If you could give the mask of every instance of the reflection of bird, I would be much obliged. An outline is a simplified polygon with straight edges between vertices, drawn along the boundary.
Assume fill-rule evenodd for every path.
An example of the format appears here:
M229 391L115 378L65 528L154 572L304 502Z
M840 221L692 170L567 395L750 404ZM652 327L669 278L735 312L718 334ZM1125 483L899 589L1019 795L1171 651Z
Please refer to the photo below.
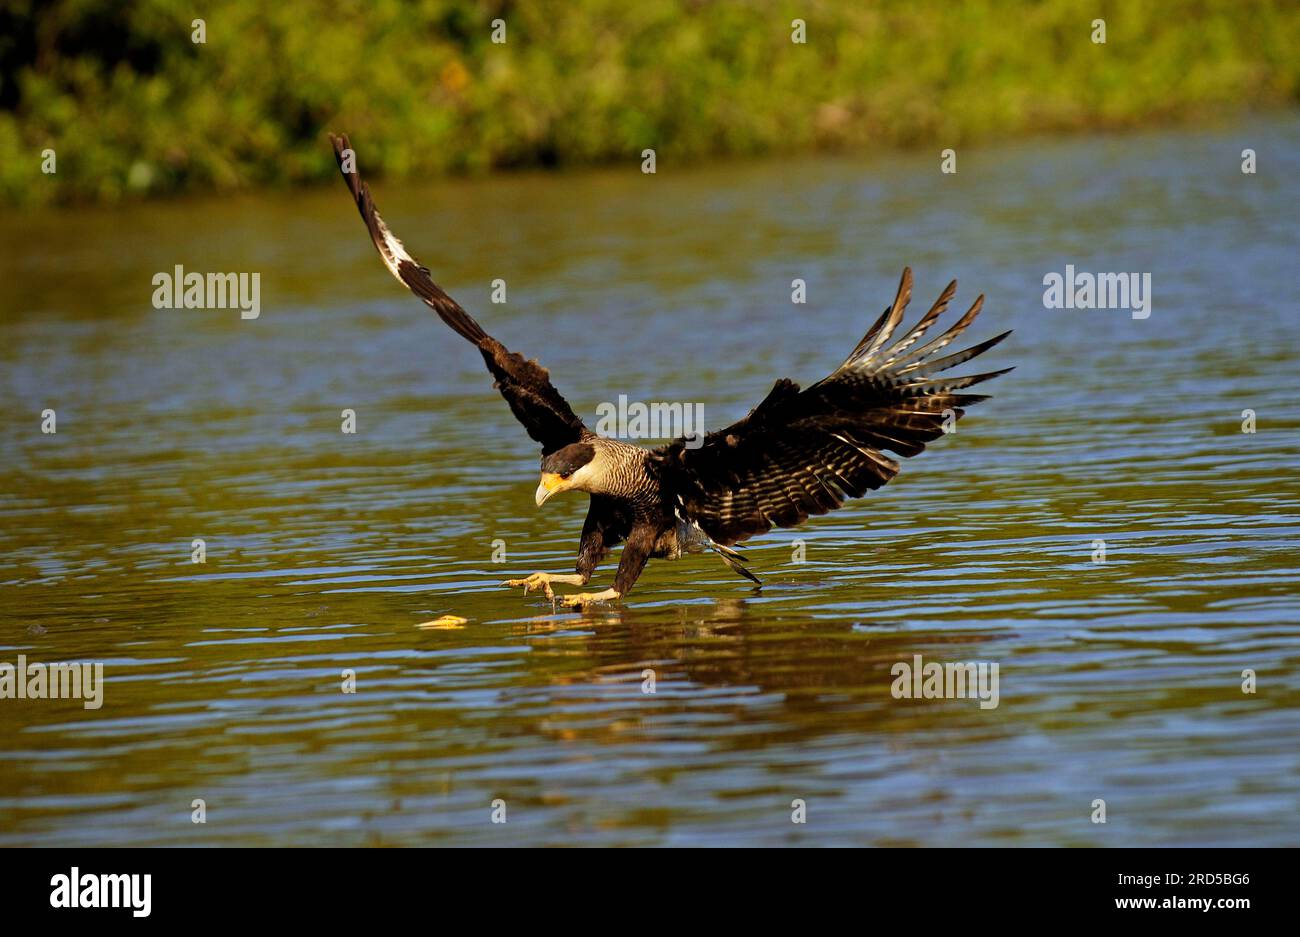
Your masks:
M951 427L968 406L988 397L956 392L1011 369L961 377L938 376L1000 342L1009 331L956 353L935 357L969 326L982 307L983 295L950 329L925 344L917 344L955 295L955 280L911 330L891 343L911 294L912 273L905 268L896 298L833 374L805 389L783 378L745 418L702 439L680 439L653 450L599 436L586 427L554 387L545 368L506 349L449 297L388 229L355 170L355 156L344 136L332 139L338 162L374 243L388 269L459 334L478 348L502 395L531 438L542 445L541 476L535 498L539 506L557 492L573 490L590 493L590 509L583 528L575 575L537 574L507 584L541 589L554 600L551 583L585 585L610 548L625 543L612 589L562 597L566 606L626 597L650 557L676 558L685 552L714 551L736 572L758 583L731 545L775 527L789 527L841 507L846 497L859 497L893 479L900 466L881 450L912 457Z

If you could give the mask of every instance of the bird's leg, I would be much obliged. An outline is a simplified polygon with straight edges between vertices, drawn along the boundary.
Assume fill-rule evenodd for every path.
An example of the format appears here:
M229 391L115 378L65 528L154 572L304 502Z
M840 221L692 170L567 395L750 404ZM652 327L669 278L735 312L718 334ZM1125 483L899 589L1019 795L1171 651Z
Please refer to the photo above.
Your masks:
M585 607L591 604L596 604L619 599L622 595L613 587L598 593L579 593L560 597L559 602L567 607Z
M556 597L550 583L559 583L571 585L584 585L588 580L580 574L552 574L539 572L522 579L514 579L505 581L503 585L511 587L522 585L525 595L536 589L542 590L548 599L554 602Z
M560 601L565 607L585 606L619 599L628 593L644 568L658 536L660 528L652 524L635 526L626 542L615 579L613 587L598 593L579 593L561 597Z

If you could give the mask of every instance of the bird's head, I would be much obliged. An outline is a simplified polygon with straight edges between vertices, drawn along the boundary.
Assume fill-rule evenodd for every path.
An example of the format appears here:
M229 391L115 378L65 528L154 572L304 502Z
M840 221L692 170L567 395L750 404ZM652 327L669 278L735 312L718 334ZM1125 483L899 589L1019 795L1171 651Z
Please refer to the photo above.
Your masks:
M595 447L588 443L573 443L543 457L541 465L541 476L535 499L539 507L553 494L569 490L592 491L591 484L594 480Z

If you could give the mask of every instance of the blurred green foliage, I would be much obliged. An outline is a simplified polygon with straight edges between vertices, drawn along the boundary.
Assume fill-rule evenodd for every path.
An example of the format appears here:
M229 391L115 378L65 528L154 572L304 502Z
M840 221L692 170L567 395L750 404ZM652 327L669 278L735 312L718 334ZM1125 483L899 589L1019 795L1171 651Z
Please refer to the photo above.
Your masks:
M1300 84L1300 4L1292 0L1045 0L1033 3L939 0L886 2L647 0L574 0L545 3L458 0L262 2L258 0L6 0L0 11L0 202L112 200L130 195L288 184L325 178L334 172L324 130L347 130L359 146L367 172L401 177L505 167L638 160L642 147L656 148L661 165L705 156L934 143L944 147L1016 133L1129 126L1235 108L1295 103ZM57 174L41 173L41 152L56 150ZM1091 42L1092 20L1106 19L1106 45ZM791 42L791 21L806 20L807 44ZM506 22L506 43L491 42L492 20ZM192 20L205 20L206 43L192 42Z

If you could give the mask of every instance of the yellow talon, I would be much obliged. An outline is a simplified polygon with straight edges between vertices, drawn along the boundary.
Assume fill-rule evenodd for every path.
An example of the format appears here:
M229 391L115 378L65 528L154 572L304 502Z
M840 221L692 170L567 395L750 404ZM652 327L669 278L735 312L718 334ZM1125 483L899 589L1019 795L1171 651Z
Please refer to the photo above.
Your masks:
M503 583L509 587L522 586L525 596L535 589L543 590L548 599L554 600L554 592L545 574L538 573L525 578L508 580Z
M584 607L591 604L597 604L620 598L620 593L611 588L599 593L579 593L561 597L560 602L567 607Z
M507 580L502 584L509 587L522 586L525 595L535 590L541 590L553 605L557 599L550 583L555 582L577 585L583 584L583 577L577 574L553 574L538 572L524 578Z

